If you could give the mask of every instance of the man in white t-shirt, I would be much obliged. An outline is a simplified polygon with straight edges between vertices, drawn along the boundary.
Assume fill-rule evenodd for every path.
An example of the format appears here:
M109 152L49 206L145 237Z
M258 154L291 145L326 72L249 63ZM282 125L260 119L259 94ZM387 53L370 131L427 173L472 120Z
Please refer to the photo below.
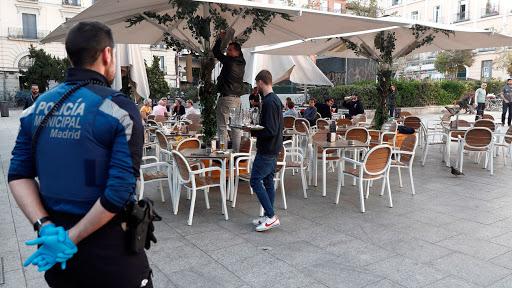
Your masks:
M191 114L200 114L200 112L196 109L193 106L193 102L191 100L187 100L186 102L185 113L185 117L186 117Z

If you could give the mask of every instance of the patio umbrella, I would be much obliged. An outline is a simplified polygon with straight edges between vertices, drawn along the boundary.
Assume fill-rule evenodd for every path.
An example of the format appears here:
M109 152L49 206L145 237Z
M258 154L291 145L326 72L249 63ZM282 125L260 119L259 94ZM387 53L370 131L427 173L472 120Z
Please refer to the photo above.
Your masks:
M265 69L269 70L273 76L273 82L276 83L287 80L297 84L307 85L328 86L334 86L331 82L315 64L309 56L293 56L275 55L255 54L250 52L249 49L243 49L243 53L247 64L246 65L244 77L244 82L249 83L254 86L254 80L258 72ZM220 74L221 67L221 63L217 63L214 73L214 77Z
M277 12L285 13L291 16L293 22L277 17L265 28L265 33L256 32L252 33L249 39L244 43L244 47L252 47L314 37L393 26L399 23L386 20L312 10L266 4L249 1L221 0L200 0L205 9L198 9L199 13L208 13L208 7L212 8L227 20L228 26L235 30L235 36L240 35L253 21L252 16L244 17L222 10L221 4L232 8L254 8ZM42 40L43 43L54 42L63 42L68 30L79 21L89 21L94 20L103 22L111 28L117 43L138 44L153 44L161 42L164 31L169 34L187 44L188 48L195 51L200 51L201 44L192 35L184 20L174 26L164 26L145 16L142 12L149 11L157 13L167 13L172 16L175 12L167 0L100 0L95 4L61 25ZM126 19L142 15L146 20L128 29ZM214 39L212 34L211 44Z
M343 41L338 38L342 37L366 48L367 54L362 56L372 59L377 53L374 43L374 39L377 33L384 31L394 32L396 39L396 48L393 56L396 59L404 56L410 54L413 49L415 53L431 52L443 50L458 50L497 47L512 46L512 37L497 33L485 30L467 29L461 27L436 23L420 21L409 21L394 17L387 17L385 18L395 22L403 21L402 25L360 32L346 33L337 33L337 35L309 38L311 39L292 41L275 45L254 48L253 52L258 53L281 55L325 55L352 58L357 57L352 50L348 49ZM437 29L441 29L453 32L447 35L443 33L436 33L434 41L430 44L414 50L413 48L417 42L409 28L416 24Z
M133 44L116 44L114 51L116 58L116 75L112 87L117 90L122 89L121 67L129 67L129 77L135 87L135 97L139 96L145 99L150 96L149 85L146 72L146 69L139 45Z

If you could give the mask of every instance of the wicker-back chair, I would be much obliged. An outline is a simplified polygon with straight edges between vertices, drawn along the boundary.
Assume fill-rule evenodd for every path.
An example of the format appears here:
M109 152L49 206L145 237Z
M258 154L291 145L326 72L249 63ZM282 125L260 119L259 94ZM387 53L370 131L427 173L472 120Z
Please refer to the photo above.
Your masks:
M187 160L180 152L173 150L172 153L174 161L179 173L178 174L179 187L184 186L191 191L190 211L187 224L192 225L193 216L194 212L197 190L204 190L204 195L207 209L210 209L208 194L211 187L219 187L221 194L221 205L225 220L228 220L228 212L226 202L226 193L224 185L222 185L222 180L208 176L214 171L220 172L222 168L213 166L211 167L194 170L192 170ZM173 209L175 214L178 212L181 188L178 188L178 193L176 193L173 203L174 205Z
M373 180L383 179L383 187L387 184L389 200L389 207L393 206L392 202L391 191L389 183L389 170L391 161L392 149L390 145L378 145L370 150L365 156L362 162L357 161L346 157L342 158L340 171L338 175L341 179L339 179L338 184L336 198L336 204L338 204L341 191L341 186L344 186L344 176L348 175L357 179L359 183L360 205L361 212L366 212L364 199L368 198L370 185L366 185L366 198L364 194L364 182L375 181ZM350 167L345 165L345 162L355 165L354 169L351 164ZM381 195L385 192L382 188Z
M481 153L485 153L486 158L484 164L484 168L488 167L492 176L494 172L493 162L494 156L493 149L493 132L489 128L483 127L474 127L466 131L464 137L459 137L458 141L459 143L459 151L457 163L458 168L461 173L463 169L464 151L476 154L475 157L478 157Z
M479 119L474 123L473 127L482 127L490 129L493 133L496 129L496 126L493 120L487 119Z

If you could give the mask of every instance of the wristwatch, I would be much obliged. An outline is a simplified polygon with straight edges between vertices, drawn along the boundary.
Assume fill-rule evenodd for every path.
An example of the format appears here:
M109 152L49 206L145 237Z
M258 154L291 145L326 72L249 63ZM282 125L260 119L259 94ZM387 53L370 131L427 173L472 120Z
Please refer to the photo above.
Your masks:
M39 230L44 223L50 221L50 217L48 216L46 216L41 218L37 220L35 221L37 222L33 223L34 232L35 231L39 231Z

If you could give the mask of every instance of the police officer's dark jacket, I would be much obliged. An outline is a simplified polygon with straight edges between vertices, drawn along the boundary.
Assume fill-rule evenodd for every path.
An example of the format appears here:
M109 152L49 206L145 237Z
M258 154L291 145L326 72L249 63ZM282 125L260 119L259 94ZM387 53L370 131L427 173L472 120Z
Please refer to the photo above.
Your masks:
M32 106L23 111L20 121L21 125L13 152L8 177L10 182L17 179L38 177L40 184L40 194L46 208L53 211L81 215L85 215L99 198L104 208L113 213L120 212L126 203L133 199L142 154L143 136L142 122L137 108L131 100L119 92L109 88L106 79L100 74L91 70L72 68L68 70L66 82L41 95ZM42 131L38 140L36 159L32 157L31 148L32 135L39 123L57 100L74 85L83 81L95 81L96 84L91 84L77 90L51 117L46 127Z
M215 57L223 64L222 69L217 79L217 87L220 93L224 96L234 95L235 96L239 96L243 94L243 79L245 71L246 62L241 52L239 57L232 57L222 54L221 49L221 39L218 39L215 44L212 50Z

